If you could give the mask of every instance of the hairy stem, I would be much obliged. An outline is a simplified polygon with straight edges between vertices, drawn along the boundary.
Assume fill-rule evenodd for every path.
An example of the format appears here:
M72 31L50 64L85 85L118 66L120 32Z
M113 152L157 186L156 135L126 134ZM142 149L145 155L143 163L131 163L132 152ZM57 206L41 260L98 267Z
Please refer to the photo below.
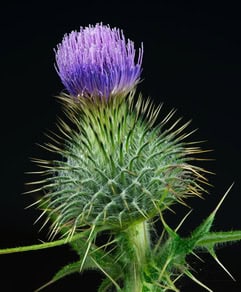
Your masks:
M148 227L147 222L142 222L128 228L126 234L128 242L130 246L130 250L132 251L132 255L129 261L126 278L124 279L125 283L124 285L125 289L124 291L141 292L143 287L143 269L145 266L147 256L149 252L150 246L149 230Z

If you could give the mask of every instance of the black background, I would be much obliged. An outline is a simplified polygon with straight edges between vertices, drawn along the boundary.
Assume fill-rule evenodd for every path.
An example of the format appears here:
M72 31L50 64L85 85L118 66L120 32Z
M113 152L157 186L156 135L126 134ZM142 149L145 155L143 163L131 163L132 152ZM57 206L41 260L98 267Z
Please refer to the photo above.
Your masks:
M24 210L26 206L33 202L33 197L22 194L27 188L24 183L30 178L24 173L35 169L29 157L49 158L47 154L35 144L46 141L44 134L48 129L55 129L56 115L61 115L60 107L54 98L63 88L54 68L54 54L53 49L61 40L64 34L80 27L101 22L122 28L126 36L134 41L137 47L144 42L143 80L138 88L147 96L151 96L155 103L164 102L164 113L173 108L179 109L177 115L184 117L184 121L193 120L191 129L200 129L193 136L193 140L208 140L202 147L215 150L208 156L216 160L201 164L217 174L208 178L214 186L209 189L210 194L205 196L205 200L193 199L188 203L194 207L194 211L183 227L183 232L187 233L212 211L231 183L235 180L235 185L219 211L213 229L218 230L241 229L241 204L240 169L241 161L240 148L241 144L240 133L241 117L240 113L241 41L240 35L241 23L238 5L211 2L207 5L195 1L195 5L176 4L172 1L160 1L158 5L148 3L132 2L127 4L120 1L111 2L109 6L92 2L68 1L57 5L19 4L11 2L7 5L1 7L0 84L1 116L1 137L0 248L35 244L42 240L46 240L47 228L39 233L40 224L32 225L39 213L35 208ZM11 255L0 256L0 291L32 291L47 281L62 266L74 260L76 256L66 247L60 247L55 249ZM205 264L192 260L197 273L197 277L215 291L241 291L241 274L240 270L241 248L240 243L218 250L218 255L223 264L229 269L237 281L233 282L209 256L204 256ZM102 276L92 271L81 275L73 275L48 288L44 291L95 291ZM187 280L182 280L180 284L181 291L205 291ZM167 214L167 221L174 226L187 210L182 210L175 216Z

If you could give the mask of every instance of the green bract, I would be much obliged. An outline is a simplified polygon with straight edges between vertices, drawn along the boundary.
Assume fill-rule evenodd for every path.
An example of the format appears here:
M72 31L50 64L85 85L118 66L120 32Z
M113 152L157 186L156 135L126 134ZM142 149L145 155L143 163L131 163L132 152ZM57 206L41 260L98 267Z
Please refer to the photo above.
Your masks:
M40 207L48 211L50 217L54 215L52 235L66 227L71 235L83 228L97 226L103 226L107 229L123 229L135 223L152 218L177 201L183 203L183 199L191 195L198 195L203 188L198 184L206 179L201 175L202 170L188 163L192 158L192 154L200 152L199 148L192 147L183 141L186 135L183 131L189 123L179 126L180 118L168 127L168 123L175 111L170 112L160 123L154 126L160 108L151 104L149 100L143 101L140 96L135 103L133 93L126 96L119 96L107 101L99 99L94 100L80 97L77 102L67 96L61 98L64 104L64 109L72 124L71 128L61 121L61 130L64 135L59 144L48 145L49 149L62 155L62 159L48 164L45 180L39 181L46 194L40 202ZM46 161L41 163L46 167Z

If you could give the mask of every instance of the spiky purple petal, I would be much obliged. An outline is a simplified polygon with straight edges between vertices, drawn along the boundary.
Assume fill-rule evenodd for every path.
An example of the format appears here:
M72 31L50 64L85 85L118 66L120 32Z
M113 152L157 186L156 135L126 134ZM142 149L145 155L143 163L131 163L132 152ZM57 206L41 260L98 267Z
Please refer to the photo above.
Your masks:
M57 72L60 77L62 82L69 93L74 96L83 95L81 96L95 95L108 98L110 96L124 92L128 92L134 88L139 81L141 72L141 66L143 54L143 46L139 50L137 62L135 59L135 53L134 43L129 39L126 41L122 31L116 28L111 29L108 25L97 24L94 26L90 25L84 28L80 27L80 32L74 31L65 35L62 42L57 45L56 56L56 68Z

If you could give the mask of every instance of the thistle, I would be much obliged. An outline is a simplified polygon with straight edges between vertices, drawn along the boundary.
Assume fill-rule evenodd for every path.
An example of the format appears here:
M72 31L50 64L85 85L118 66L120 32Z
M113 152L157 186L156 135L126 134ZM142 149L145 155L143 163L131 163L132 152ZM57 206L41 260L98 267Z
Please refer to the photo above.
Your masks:
M42 176L41 180L30 183L38 186L30 192L43 191L43 197L35 203L42 211L40 218L46 217L44 224L51 221L50 240L59 234L61 239L39 245L0 251L4 253L45 248L69 243L79 256L80 260L61 269L52 280L41 288L70 274L88 269L97 269L106 276L98 291L150 292L159 291L178 291L178 281L184 274L209 291L211 290L197 279L192 273L186 258L201 249L208 251L221 266L231 275L218 260L215 251L216 244L241 239L241 231L223 232L212 232L211 229L216 213L227 193L209 217L186 238L180 238L178 231L185 217L176 229L171 228L165 221L165 214L177 203L187 206L186 199L191 196L201 197L208 183L205 175L206 171L193 163L203 151L192 143L185 140L192 132L186 132L189 122L181 124L181 118L175 119L175 111L171 111L167 116L160 118L162 106L155 106L149 99L144 100L141 95L136 97L136 87L140 79L143 47L136 53L133 42L125 39L123 32L118 29L100 24L96 24L65 35L55 51L56 57L56 70L67 91L59 96L68 121L61 120L58 124L59 134L53 135L51 143L47 143L44 147L62 157L53 161L35 160L42 169L37 174ZM96 242L104 233L109 239L100 246ZM159 232L155 232L155 220L160 220L163 229Z

